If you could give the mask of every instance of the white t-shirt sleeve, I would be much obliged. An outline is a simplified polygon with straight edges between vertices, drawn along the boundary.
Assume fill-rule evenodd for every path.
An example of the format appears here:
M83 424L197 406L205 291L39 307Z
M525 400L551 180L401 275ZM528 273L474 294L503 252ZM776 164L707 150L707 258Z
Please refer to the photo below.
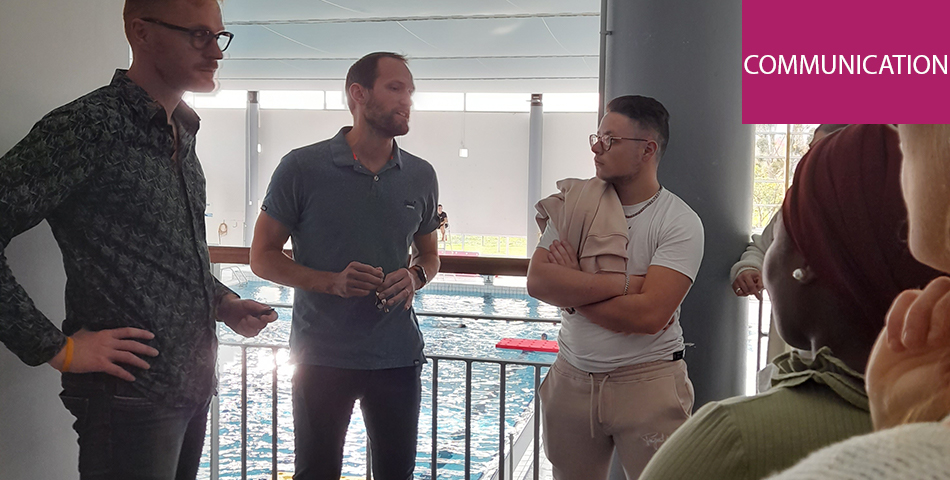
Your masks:
M657 249L650 264L672 269L685 275L694 281L701 265L704 252L704 231L702 223L698 216L690 210L671 219L665 224L660 236Z
M550 219L546 225L545 229L540 238L538 243L537 248L542 248L548 250L555 240L559 240L559 236L556 228L551 224Z

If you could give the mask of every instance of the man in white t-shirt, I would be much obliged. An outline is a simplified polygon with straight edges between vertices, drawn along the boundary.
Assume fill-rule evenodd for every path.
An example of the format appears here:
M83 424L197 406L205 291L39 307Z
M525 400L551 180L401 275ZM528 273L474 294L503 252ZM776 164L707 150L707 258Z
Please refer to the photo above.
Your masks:
M558 357L542 384L540 392L545 451L557 480L606 479L612 453L616 449L628 478L635 479L660 445L691 415L693 391L683 359L684 341L679 320L680 306L695 279L703 256L703 227L699 218L684 201L659 185L656 171L669 139L669 113L657 100L640 96L623 96L610 101L597 134L590 136L597 177L613 186L623 207L628 229L626 274L581 272L574 247L558 239L558 230L549 223L529 264L527 289L532 296L563 308Z

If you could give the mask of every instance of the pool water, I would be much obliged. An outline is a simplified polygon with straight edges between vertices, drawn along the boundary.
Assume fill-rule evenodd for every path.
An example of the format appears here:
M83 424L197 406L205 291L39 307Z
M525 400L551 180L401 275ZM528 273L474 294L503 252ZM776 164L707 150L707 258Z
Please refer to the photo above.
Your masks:
M545 333L549 339L556 339L559 326L551 323L511 322L420 316L419 321L429 355L447 355L552 362L555 354L497 349L493 346L503 337L538 338ZM500 288L495 291L476 293L452 284L433 283L415 295L414 304L416 311L448 312L540 318L557 318L557 309L527 296L522 289ZM275 359L271 348L249 348L247 357L248 373L248 479L271 479L272 419L272 378ZM460 479L464 478L465 412L465 363L460 361L439 361L438 410L438 479ZM499 417L499 365L475 363L472 370L472 390L471 479L478 479L497 466ZM241 460L241 348L224 346L219 349L219 478L240 478ZM280 472L293 472L293 422L291 396L292 365L288 364L289 351L281 348L277 352L278 468ZM518 434L527 422L534 396L534 367L508 366L506 377L506 434ZM431 442L431 380L432 366L431 361L422 370L422 404L419 423L416 478L430 480ZM344 449L343 475L364 477L366 472L366 434L358 404L354 409ZM286 345L290 334L291 312L289 308L277 308L280 319L253 339L244 339L224 327L218 329L221 342L278 344ZM293 291L258 279L233 287L242 297L269 303L292 303ZM210 442L207 438L199 478L210 478Z

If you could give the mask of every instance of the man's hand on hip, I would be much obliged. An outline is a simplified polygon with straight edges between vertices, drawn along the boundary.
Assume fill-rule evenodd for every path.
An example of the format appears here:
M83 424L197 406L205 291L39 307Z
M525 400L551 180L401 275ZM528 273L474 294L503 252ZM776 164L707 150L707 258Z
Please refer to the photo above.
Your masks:
M149 364L136 355L156 357L159 353L156 349L134 339L151 340L155 335L145 330L129 327L92 332L82 329L72 335L73 347L72 359L67 372L76 373L84 373L103 372L130 382L136 380L133 375L119 365L124 364L143 369L150 369ZM66 346L48 363L61 372L66 359Z
M401 268L386 275L382 283L378 288L377 293L383 305L389 309L404 302L404 308L408 310L411 306L414 295L416 275L407 268Z
M343 271L336 274L331 290L332 294L345 298L365 296L376 290L383 283L384 275L380 267L375 267L354 261L347 265Z

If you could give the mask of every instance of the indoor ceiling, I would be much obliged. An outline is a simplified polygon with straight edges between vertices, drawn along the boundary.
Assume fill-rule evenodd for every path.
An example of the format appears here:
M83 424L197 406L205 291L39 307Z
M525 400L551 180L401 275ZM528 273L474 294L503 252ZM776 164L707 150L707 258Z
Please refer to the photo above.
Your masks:
M600 0L332 0L226 0L223 5L224 24L236 35L218 74L223 88L272 90L283 89L341 90L346 71L356 59L372 51L393 51L407 55L419 90L450 92L596 92L599 64Z

